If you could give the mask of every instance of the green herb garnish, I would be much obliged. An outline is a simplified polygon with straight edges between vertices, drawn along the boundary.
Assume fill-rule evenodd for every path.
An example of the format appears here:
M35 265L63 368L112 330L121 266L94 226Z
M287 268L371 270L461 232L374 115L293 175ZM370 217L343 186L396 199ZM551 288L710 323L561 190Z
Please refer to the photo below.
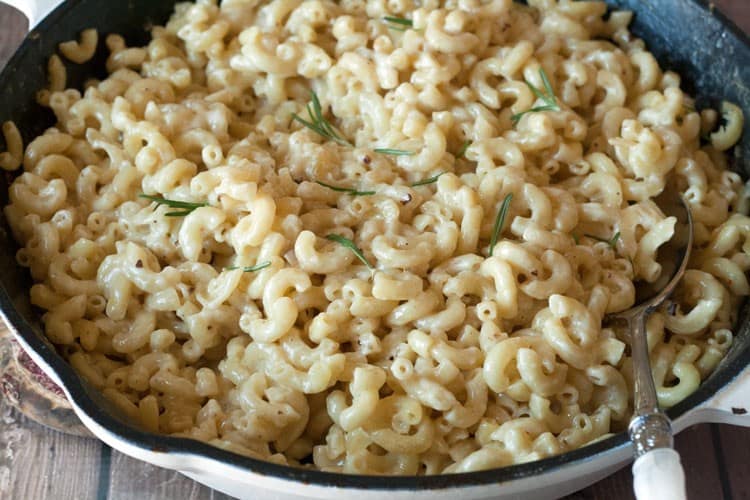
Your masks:
M369 269L373 270L374 268L367 259L360 248L351 240L347 238L337 234L330 234L325 237L329 240L336 242L345 247L351 250L359 260L365 264Z
M147 199L160 205L165 205L171 208L180 209L177 211L167 212L164 216L171 217L179 217L188 215L197 208L201 207L208 206L208 203L203 203L187 202L175 200L171 200L161 197L142 193L138 195L141 198Z
M225 270L233 270L240 269L244 272L255 272L270 266L271 262L266 260L265 262L251 266L246 267L234 266L226 267Z
M311 121L305 120L295 113L292 114L292 118L311 130L322 136L343 146L351 146L351 144L342 137L340 133L323 115L321 104L316 93L311 90L311 102L307 106L307 111Z
M377 153L395 156L411 156L415 154L413 151L404 150L387 148L375 148L373 151Z
M348 188L330 185L321 181L314 181L320 185L330 189L334 191L347 193L353 196L360 196L373 195L377 192L373 191L360 191L352 188Z
M494 248L504 225L508 210L513 197L513 193L509 193L504 199L497 214L493 229L493 234L490 243L489 256L493 256Z
M409 28L413 28L413 21L409 19L393 16L385 16L381 19L387 24L389 29L396 31L405 31Z
M455 156L456 159L460 159L460 158L464 157L465 153L472 143L472 141L467 141L463 143L463 144Z
M429 178L417 181L411 184L411 187L416 187L431 184L437 182L440 176L444 175L447 172L440 172L434 176Z
M595 235L589 234L584 234L584 236L594 239L598 241L606 243L613 249L615 249L618 241L620 238L621 233L618 230L611 239L606 239Z
M544 105L536 106L528 110L512 115L511 119L514 124L518 122L525 113L547 111L561 111L547 75L543 68L540 68L539 72L545 89L545 93L525 79L527 85L538 99L540 99L545 103Z

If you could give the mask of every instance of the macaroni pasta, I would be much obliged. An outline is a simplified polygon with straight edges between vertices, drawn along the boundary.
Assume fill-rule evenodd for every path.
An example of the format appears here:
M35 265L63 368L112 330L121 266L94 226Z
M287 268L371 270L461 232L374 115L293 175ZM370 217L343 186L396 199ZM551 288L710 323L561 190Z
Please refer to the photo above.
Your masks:
M636 282L654 282L663 274L655 253L673 236L675 220L665 216L652 199L668 187L683 191L695 218L695 252L674 300L648 318L647 333L659 400L665 408L685 398L712 372L730 347L738 302L750 292L750 223L741 178L729 170L723 153L739 139L743 125L741 110L729 102L722 106L727 125L717 130L717 112L697 112L675 73L663 71L642 43L627 31L631 15L595 1L529 0L527 7L507 0L272 0L268 2L200 0L178 4L167 25L154 27L147 47L130 47L120 35L106 35L108 78L88 81L83 91L66 88L65 62L55 54L49 62L49 86L38 98L56 114L57 124L25 146L12 122L2 126L7 151L0 156L0 168L21 171L11 186L5 215L20 246L16 258L32 275L31 301L43 309L46 334L82 376L114 403L124 419L147 430L198 439L241 454L285 464L346 473L433 474L500 467L566 452L625 428L632 406L632 366L622 330L604 318L634 305ZM97 51L98 33L88 30L58 47L67 60L82 64Z

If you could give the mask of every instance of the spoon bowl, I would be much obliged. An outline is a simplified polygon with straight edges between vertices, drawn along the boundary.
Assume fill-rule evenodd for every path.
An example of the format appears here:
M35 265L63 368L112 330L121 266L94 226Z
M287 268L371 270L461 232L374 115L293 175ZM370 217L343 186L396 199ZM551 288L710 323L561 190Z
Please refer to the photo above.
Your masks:
M675 224L673 236L668 242L660 247L657 253L657 261L661 266L661 275L652 283L645 282L639 283L636 289L636 302L634 306L624 311L607 316L611 319L631 320L640 314L648 314L654 311L666 300L670 297L685 272L690 258L694 236L692 215L689 206L682 196L670 190L662 193L655 201L658 207L669 217L675 217Z

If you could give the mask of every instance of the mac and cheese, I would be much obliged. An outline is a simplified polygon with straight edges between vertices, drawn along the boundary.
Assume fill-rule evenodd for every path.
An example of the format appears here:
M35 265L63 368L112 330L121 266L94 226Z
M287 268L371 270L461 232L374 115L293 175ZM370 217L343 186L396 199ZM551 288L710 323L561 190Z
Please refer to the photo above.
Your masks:
M38 98L56 114L58 123L24 147L13 123L2 126L7 152L0 155L0 168L22 170L12 185L5 215L21 247L16 258L33 276L32 303L44 309L45 331L78 372L118 407L124 419L147 430L198 439L255 458L330 471L373 474L433 474L476 470L530 461L580 447L626 427L632 406L632 367L623 331L604 318L634 305L636 281L655 282L663 272L656 251L674 235L675 219L664 215L652 199L669 186L684 192L695 218L695 252L675 298L647 320L648 339L660 403L668 407L687 397L713 370L730 347L738 302L749 293L750 227L742 181L721 153L739 140L743 112L728 102L722 108L727 125L717 130L717 112L697 112L675 73L665 71L627 27L632 16L595 1L529 0L527 7L507 0L271 0L179 3L167 25L154 27L147 47L130 47L120 35L106 35L108 78L89 81L82 91L66 87L65 60L50 58L49 85ZM83 63L95 52L99 36L91 29L59 49L68 61Z

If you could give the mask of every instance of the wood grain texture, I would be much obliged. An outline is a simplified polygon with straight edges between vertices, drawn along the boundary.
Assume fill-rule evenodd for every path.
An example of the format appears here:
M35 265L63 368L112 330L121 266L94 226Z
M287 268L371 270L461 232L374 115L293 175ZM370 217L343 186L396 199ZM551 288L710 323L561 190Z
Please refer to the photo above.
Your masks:
M94 440L66 436L40 426L19 415L0 400L0 498L14 500L65 499L162 500L224 500L230 497L213 491L175 472L149 465L116 452ZM676 436L676 447L680 452L687 476L689 497L695 500L726 498L731 500L750 499L750 430L731 426L699 425ZM625 467L614 475L570 496L568 500L604 499L609 500L633 499L630 467ZM11 56L26 31L26 22L20 13L0 3L0 67ZM750 33L750 0L714 0L714 4L746 31Z
M24 417L0 400L0 498L15 500L58 499L90 499L96 497L99 474L99 454L103 445L98 440L73 437L57 432L42 426Z
M185 500L200 500L204 499L217 500L230 500L232 497L219 493L184 476L175 471L165 469L150 465L114 451L111 460L111 468L107 498L114 500L127 500L135 498L146 500L174 499Z
M737 500L750 500L750 429L733 426L725 425L723 426L715 426L714 432L717 455L722 467L722 474L727 487L724 493L726 498Z
M714 449L712 434L712 424L701 424L685 430L676 437L675 448L680 454L686 477L687 489L690 498L695 500L726 497L721 480L719 461ZM746 431L746 441L749 436Z
M675 447L680 454L686 476L689 499L694 500L729 498L723 490L719 466L719 460L715 453L712 432L712 426L708 424L701 424L685 430L675 438ZM634 498L632 487L632 475L629 465L611 476L581 491L567 497L566 500L610 499L617 500L629 500ZM750 432L743 428L744 433L740 438L740 442L744 442L746 447L750 442ZM750 482L746 486L750 491Z

